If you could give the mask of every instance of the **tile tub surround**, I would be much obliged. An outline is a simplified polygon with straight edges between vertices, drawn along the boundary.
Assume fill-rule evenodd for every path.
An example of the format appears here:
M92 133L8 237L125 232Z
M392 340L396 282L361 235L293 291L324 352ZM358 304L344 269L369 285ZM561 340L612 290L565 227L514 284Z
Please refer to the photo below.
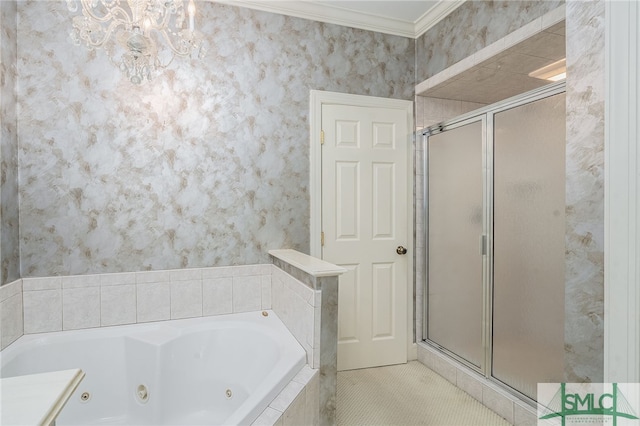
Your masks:
M307 256L292 250L273 251L283 257L293 259L291 264L273 256L274 262L303 280L297 279L276 265L254 265L190 269L22 279L0 288L2 319L14 312L13 321L2 321L2 336L12 336L4 348L23 333L22 321L24 308L24 330L26 334L164 320L267 309L273 309L307 351L309 363L261 416L255 424L334 424L337 363L337 274L343 269L311 257L311 266L331 266L322 270L312 268L311 273L307 272L309 265L301 265L296 261Z
M23 284L21 278L16 281L0 286L0 351L8 346L23 335Z
M293 250L271 250L269 253L275 268L272 291L272 308L294 335L300 341L311 356L310 366L319 369L319 425L332 425L336 423L337 357L338 276L346 271L343 268Z
M509 422L516 426L533 426L537 424L536 408L522 401L506 392L476 372L452 360L435 349L419 341L418 346L418 361L438 374L454 385L464 391L487 407L501 416Z
M254 426L268 426L275 425L282 426L319 425L319 393L320 377L319 370L310 368L308 365L301 370L253 423Z
M36 278L23 278L21 295L24 305L24 334L138 323L271 309L271 283L272 265L253 265L123 273Z

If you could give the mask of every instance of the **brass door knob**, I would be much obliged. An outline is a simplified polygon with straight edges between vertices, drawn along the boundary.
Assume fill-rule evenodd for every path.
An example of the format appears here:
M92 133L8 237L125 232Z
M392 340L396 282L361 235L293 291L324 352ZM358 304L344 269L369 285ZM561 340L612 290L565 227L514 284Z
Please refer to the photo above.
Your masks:
M406 254L407 253L407 249L402 246L398 246L396 250L397 254L402 255Z

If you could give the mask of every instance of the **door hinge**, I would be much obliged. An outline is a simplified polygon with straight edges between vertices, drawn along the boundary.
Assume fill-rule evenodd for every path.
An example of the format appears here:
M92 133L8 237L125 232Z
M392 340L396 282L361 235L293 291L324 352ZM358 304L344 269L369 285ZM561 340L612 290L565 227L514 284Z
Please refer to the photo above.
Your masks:
M320 142L322 146L324 144L325 134L323 130L321 130L320 135Z
M324 246L325 242L325 236L324 232L321 232L321 246Z

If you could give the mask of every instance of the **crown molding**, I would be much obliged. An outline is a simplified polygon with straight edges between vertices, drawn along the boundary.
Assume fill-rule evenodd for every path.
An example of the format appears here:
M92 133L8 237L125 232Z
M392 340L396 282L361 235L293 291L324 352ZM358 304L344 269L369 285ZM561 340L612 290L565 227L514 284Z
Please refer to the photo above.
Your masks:
M414 38L418 38L435 25L463 4L467 0L440 0L437 4L426 12L415 22L414 29Z
M309 1L270 1L248 0L214 0L220 3L291 16L327 23L412 38L418 37L462 4L466 0L440 0L436 6L428 11L415 22L411 22L352 10L337 6L317 3Z

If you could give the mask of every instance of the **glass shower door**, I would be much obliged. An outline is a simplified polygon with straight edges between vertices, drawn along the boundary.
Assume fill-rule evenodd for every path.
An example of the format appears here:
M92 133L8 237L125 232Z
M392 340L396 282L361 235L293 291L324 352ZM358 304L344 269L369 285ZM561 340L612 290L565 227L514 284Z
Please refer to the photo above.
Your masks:
M481 369L484 363L483 340L483 258L480 247L480 240L483 233L483 188L484 184L483 165L483 146L484 120L467 121L443 132L428 136L427 142L428 152L428 272L427 339Z
M563 382L564 327L565 229L565 93L554 95L494 114L494 145L493 268L493 307L492 376L535 400L537 382Z

